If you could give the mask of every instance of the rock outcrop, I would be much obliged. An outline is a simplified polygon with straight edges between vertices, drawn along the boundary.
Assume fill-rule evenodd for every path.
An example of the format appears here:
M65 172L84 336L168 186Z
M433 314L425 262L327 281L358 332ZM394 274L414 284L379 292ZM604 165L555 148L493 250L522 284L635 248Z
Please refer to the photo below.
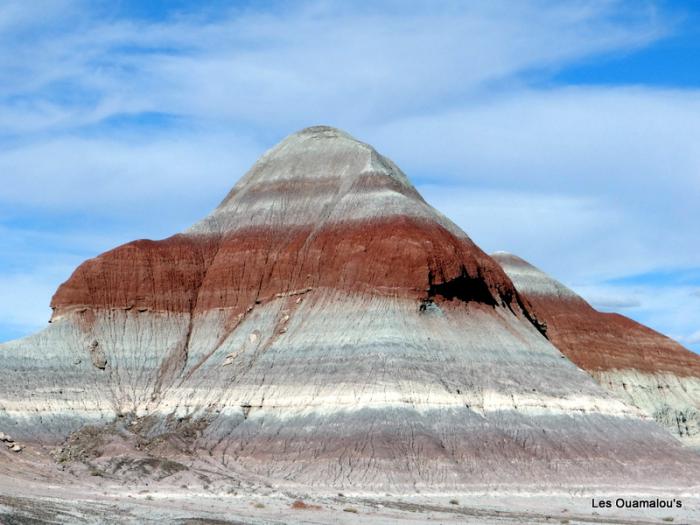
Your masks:
M700 447L700 357L669 338L620 314L598 312L573 291L520 258L511 254L500 252L493 255L513 281L518 291L527 298L536 317L546 322L547 338L578 366L592 375L599 384L618 397L643 410L688 445Z
M20 444L15 442L11 437L0 431L0 443L2 443L10 450L17 453L22 451L23 447Z
M90 443L106 443L108 431L119 435L127 425L146 437L174 436L183 447L228 472L244 473L280 486L289 483L377 490L393 487L436 490L502 486L688 485L697 486L700 461L641 411L600 386L545 339L535 313L496 261L481 251L460 229L424 202L400 169L369 146L336 129L314 126L291 136L263 155L212 214L186 232L161 241L135 241L83 263L54 295L52 324L35 335L0 346L0 425L27 443L55 444L90 424Z

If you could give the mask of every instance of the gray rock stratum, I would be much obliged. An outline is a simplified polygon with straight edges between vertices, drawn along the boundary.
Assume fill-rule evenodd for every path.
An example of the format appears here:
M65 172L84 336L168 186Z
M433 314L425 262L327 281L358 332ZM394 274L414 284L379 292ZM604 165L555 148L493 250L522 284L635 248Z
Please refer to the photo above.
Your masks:
M398 167L369 146L329 127L311 127L291 136L263 155L212 214L184 233L161 241L134 241L83 263L54 295L52 324L33 336L0 345L0 428L26 446L19 458L52 446L59 461L99 460L118 476L133 465L158 464L164 476L180 471L185 458L200 461L222 473L254 479L278 487L295 484L331 489L444 491L489 487L699 486L700 459L635 405L601 386L550 343L529 301L520 295L505 272L450 221L426 204ZM0 456L0 469L30 469L29 460L20 465Z

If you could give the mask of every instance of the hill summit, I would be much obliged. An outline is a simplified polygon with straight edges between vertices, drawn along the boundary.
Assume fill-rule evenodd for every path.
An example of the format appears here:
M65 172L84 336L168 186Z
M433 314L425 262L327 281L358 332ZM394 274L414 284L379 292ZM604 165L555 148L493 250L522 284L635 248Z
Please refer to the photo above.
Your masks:
M153 475L135 467L145 460L160 462L163 479L176 480L192 471L276 487L312 485L324 490L461 490L502 486L591 487L603 484L696 486L700 461L640 408L604 388L553 345L539 313L502 268L454 224L426 203L395 163L341 131L319 125L292 135L263 155L210 215L185 232L160 241L141 240L121 246L83 263L54 295L52 324L38 334L0 346L0 430L9 432L31 451L56 446L60 460L124 478Z

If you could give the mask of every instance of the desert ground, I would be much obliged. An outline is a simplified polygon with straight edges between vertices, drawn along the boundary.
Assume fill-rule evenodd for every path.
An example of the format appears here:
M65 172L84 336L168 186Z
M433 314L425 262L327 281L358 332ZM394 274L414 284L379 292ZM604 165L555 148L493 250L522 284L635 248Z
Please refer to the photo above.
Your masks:
M189 490L184 488L154 491L146 486L127 487L107 484L98 487L82 485L63 487L26 484L19 487L14 480L4 479L0 489L0 524L115 523L230 524L285 524L289 523L344 524L440 523L517 524L559 523L566 524L609 524L700 523L699 497L683 497L683 508L679 510L595 510L591 508L591 494L560 495L526 494L459 494L435 496L418 494L388 494L384 496L356 494L325 496L299 492L269 490L252 493Z
M152 461L137 461L131 464L126 476L122 470L119 478L83 462L57 463L47 452L30 447L19 454L1 451L6 468L0 478L0 525L15 525L131 523L213 524L379 524L465 523L482 524L687 524L700 523L700 497L691 491L619 490L615 486L581 490L526 487L504 487L483 491L431 494L423 492L386 493L351 491L339 492L291 484L280 489L260 480L231 475L203 462L184 470L171 469ZM616 498L635 500L661 498L682 500L682 509L616 509L613 503ZM613 499L612 508L592 508L591 500Z

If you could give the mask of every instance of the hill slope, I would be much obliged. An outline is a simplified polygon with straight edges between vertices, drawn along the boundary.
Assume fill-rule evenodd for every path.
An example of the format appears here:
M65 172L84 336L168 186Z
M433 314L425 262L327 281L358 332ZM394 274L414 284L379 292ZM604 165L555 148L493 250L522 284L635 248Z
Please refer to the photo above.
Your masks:
M437 490L506 486L593 486L603 484L695 486L700 462L645 414L605 390L560 353L543 335L535 314L497 263L477 247L460 229L425 203L401 171L372 148L333 128L312 127L291 136L263 155L212 214L184 233L161 241L135 241L83 263L54 295L52 325L36 335L0 346L0 427L31 447L64 442L60 459L85 461L117 473L138 461L194 458L227 475L245 476L279 486L298 483L328 488Z
M599 384L618 397L643 410L688 445L700 447L700 357L669 338L619 314L598 312L574 292L517 256L503 253L493 255L513 281L520 292L527 297L537 317L547 322L547 337L574 363L591 374Z

